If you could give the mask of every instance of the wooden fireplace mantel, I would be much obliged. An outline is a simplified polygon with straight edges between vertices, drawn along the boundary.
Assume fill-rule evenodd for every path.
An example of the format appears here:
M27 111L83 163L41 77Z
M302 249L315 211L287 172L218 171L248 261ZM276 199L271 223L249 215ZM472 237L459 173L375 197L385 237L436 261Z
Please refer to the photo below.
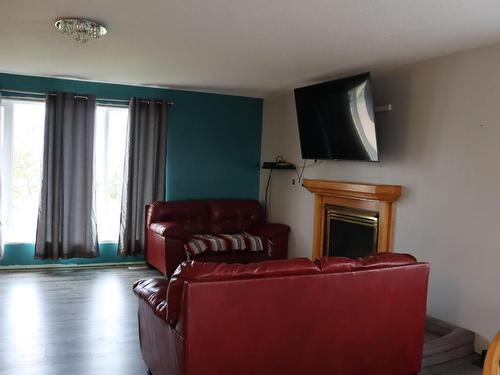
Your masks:
M302 185L315 195L313 238L313 246L312 257L314 258L322 256L325 242L325 207L331 205L373 211L378 213L379 220L377 252L388 252L392 251L392 241L393 225L395 202L400 197L402 190L401 185L386 185L320 180L305 179Z

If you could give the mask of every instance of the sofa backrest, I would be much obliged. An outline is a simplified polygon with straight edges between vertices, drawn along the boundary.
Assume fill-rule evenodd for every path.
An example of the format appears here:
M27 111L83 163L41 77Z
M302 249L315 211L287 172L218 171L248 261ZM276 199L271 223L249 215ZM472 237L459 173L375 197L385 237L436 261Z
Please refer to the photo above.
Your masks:
M184 201L154 202L146 207L146 226L149 227L152 223L161 222L176 223L192 233L228 233L228 234L244 232L249 226L263 222L264 220L262 207L259 201L255 200L225 199L219 199L217 200L190 200Z
M353 260L354 267L347 269L349 261L345 259L340 262L347 268L331 267L334 263L326 259L312 264L306 259L280 263L273 267L271 262L265 265L265 270L253 270L240 265L184 263L178 270L177 279L182 285L182 297L175 292L180 300L180 317L176 327L185 340L186 372L208 375L234 372L243 367L248 374L333 374L353 375L358 374L410 374L419 372L422 353L429 266L424 263L416 263L412 256L378 254L370 258ZM171 279L167 298L174 298L172 286L176 281ZM168 299L168 315L174 302ZM192 279L181 278L191 273ZM256 274L266 271L266 276Z
M245 264L209 263L194 261L185 261L180 265L172 276L169 283L167 294L168 314L167 319L170 324L174 326L178 323L184 288L186 282L203 281L238 280L252 278L262 278L276 276L284 276L310 274L321 272L318 266L308 258L296 258L292 259L276 260Z
M315 262L321 270L323 272L328 273L343 272L356 271L370 269L390 267L406 265L416 263L416 259L410 254L392 253L377 253L364 257L354 259L343 257L322 257L315 260Z
M250 226L263 222L264 220L262 207L259 201L255 200L209 200L208 202L210 215L210 231L213 233L224 233L231 234L244 232Z
M416 260L412 255L395 253L376 253L369 256L355 259L340 257L323 257L312 261L308 258L298 258L268 261L246 264L233 264L190 261L186 261L181 264L171 277L167 294L168 306L168 315L167 319L171 325L175 326L178 322L184 289L186 282L234 280L261 278L276 276L292 276L310 274L351 272L415 264Z
M193 200L189 201L172 201L168 202L158 201L152 203L147 207L146 214L146 226L149 227L152 223L159 222L177 223L187 230L194 233L207 233L209 226L209 222L208 205L206 201L200 200Z

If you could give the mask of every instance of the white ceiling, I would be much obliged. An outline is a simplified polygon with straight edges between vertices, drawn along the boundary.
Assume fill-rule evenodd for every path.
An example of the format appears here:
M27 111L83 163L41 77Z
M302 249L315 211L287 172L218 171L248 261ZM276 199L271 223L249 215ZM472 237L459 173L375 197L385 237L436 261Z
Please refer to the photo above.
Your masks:
M481 45L500 42L500 1L495 0L207 0L0 0L0 72L54 76L70 76L97 81L166 86L175 88L234 93L252 96L264 96L272 91L287 88L349 72L387 68ZM86 17L106 23L110 33L100 40L82 45L59 33L53 26L55 19L64 16Z

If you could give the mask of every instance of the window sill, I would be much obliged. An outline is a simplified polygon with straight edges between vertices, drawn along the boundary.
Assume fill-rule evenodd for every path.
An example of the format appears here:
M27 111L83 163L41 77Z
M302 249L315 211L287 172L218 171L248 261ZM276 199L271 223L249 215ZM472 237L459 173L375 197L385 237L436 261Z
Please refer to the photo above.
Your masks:
M34 245L34 243L32 242L13 241L7 241L3 243L4 246L11 245Z
M4 246L19 245L35 245L34 242L30 242L12 241L7 241L3 243ZM108 244L118 244L118 241L109 240L105 240L103 241L98 241L99 245Z

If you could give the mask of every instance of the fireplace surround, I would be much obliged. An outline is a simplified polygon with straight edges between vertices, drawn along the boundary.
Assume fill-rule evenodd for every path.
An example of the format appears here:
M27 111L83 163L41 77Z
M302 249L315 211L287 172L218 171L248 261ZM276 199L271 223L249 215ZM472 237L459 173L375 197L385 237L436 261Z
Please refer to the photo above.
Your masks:
M395 203L401 194L402 189L401 185L386 185L333 181L305 179L302 185L315 195L312 258L326 255L354 257L363 256L371 252L392 252L392 239Z

